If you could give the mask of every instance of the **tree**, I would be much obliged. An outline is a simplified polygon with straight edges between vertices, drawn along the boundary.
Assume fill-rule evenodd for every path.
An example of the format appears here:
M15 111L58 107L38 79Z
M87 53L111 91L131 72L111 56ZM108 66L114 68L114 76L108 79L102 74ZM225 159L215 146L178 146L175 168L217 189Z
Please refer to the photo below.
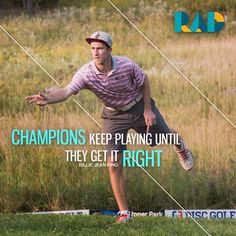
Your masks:
M33 11L33 4L32 0L23 0L23 7L27 15L32 16L34 12Z

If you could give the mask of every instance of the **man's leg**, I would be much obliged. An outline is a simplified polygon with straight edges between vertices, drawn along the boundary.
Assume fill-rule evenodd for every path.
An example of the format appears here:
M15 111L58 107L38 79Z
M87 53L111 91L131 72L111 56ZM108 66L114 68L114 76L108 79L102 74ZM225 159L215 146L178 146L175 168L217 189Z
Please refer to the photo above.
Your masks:
M118 158L117 162L111 161L110 157L108 160L110 180L112 187L113 192L120 211L120 215L115 222L119 223L123 223L131 220L131 214L129 210L128 211L128 206L126 194L126 188L123 176L123 167L122 154L118 154ZM118 166L115 165L118 164Z
M178 145L174 145L174 149L177 154L178 155L181 166L187 171L191 170L193 166L193 157L191 152L187 147L182 138L178 135L179 139L178 140L180 144ZM155 113L156 117L156 123L154 126L150 127L150 131L152 134L152 138L153 136L154 138L156 133L161 133L165 134L170 133L177 133L174 129L170 129L159 111L155 105L155 103L152 99L152 111ZM144 118L142 115L143 111L143 106L140 102L140 106L137 106L135 112L140 115L138 119L136 120L134 130L139 133L146 133L146 129L147 129ZM169 140L169 143L173 143L172 140ZM153 137L153 143L155 140Z
M115 141L115 134L119 133L119 134L123 135L125 141L126 137L128 131L130 127L131 121L129 118L129 115L130 114L116 111L111 111L104 109L102 114L103 122L103 128L105 133L109 133L112 135L112 139L109 140L106 148L109 152L115 150L120 150L117 158L117 162L115 162L108 157L108 164L110 180L113 192L118 206L120 211L120 216L115 220L119 223L129 221L131 218L131 214L128 209L128 205L126 196L126 192L124 179L123 174L123 159L122 152L126 149L126 145L122 144L120 140ZM116 168L116 163L118 165Z
M108 161L109 165L109 172L110 180L112 187L112 189L120 211L128 210L128 206L126 196L125 181L124 183L123 173L122 168L123 170L122 161L122 154L119 154L118 157L118 163L117 161L118 166L113 165L111 164L116 164L116 161L115 163L110 160L110 157Z

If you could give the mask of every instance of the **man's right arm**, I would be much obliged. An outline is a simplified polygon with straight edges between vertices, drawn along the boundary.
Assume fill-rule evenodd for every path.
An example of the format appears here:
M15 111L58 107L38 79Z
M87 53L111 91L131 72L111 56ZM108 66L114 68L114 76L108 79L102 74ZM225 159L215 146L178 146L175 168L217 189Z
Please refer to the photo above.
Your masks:
M26 100L30 103L36 103L37 105L44 106L44 105L56 103L64 101L73 94L73 92L70 88L66 87L65 88L61 88L54 90L48 94L38 93L40 94L34 95L33 95L25 97Z

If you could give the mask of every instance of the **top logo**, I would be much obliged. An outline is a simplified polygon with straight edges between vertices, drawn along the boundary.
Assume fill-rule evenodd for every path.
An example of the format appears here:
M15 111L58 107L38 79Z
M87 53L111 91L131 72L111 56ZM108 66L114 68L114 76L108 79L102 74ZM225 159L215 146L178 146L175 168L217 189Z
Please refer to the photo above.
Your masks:
M189 18L187 13L183 12L175 12L174 24L175 28L175 32L180 33L190 33L188 32L197 33L206 32L211 33L220 32L224 26L225 22L224 16L221 13L217 12L208 12L207 15L207 22L205 23L202 17L198 11L195 16L191 25L187 26L188 23L189 25Z
M99 33L94 37L97 39L99 39L100 35Z

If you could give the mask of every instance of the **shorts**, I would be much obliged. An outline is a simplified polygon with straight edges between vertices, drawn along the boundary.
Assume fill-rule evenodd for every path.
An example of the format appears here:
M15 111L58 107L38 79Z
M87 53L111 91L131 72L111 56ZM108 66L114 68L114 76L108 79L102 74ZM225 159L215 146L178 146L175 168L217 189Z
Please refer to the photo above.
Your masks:
M111 110L104 107L101 117L103 120L103 132L112 134L112 139L107 142L109 143L105 146L106 150L110 151L115 150L119 150L119 153L127 149L126 145L120 142L115 143L115 133L123 134L126 139L126 137L129 129L132 129L139 133L145 134L147 129L143 115L144 111L144 102L142 98L138 103L133 106L130 110L126 111L121 111ZM150 127L149 132L154 138L156 133L163 133L165 134L170 133L170 130L162 116L159 111L156 107L153 99L151 99L151 107L156 117L156 124ZM154 140L150 146L155 146Z

